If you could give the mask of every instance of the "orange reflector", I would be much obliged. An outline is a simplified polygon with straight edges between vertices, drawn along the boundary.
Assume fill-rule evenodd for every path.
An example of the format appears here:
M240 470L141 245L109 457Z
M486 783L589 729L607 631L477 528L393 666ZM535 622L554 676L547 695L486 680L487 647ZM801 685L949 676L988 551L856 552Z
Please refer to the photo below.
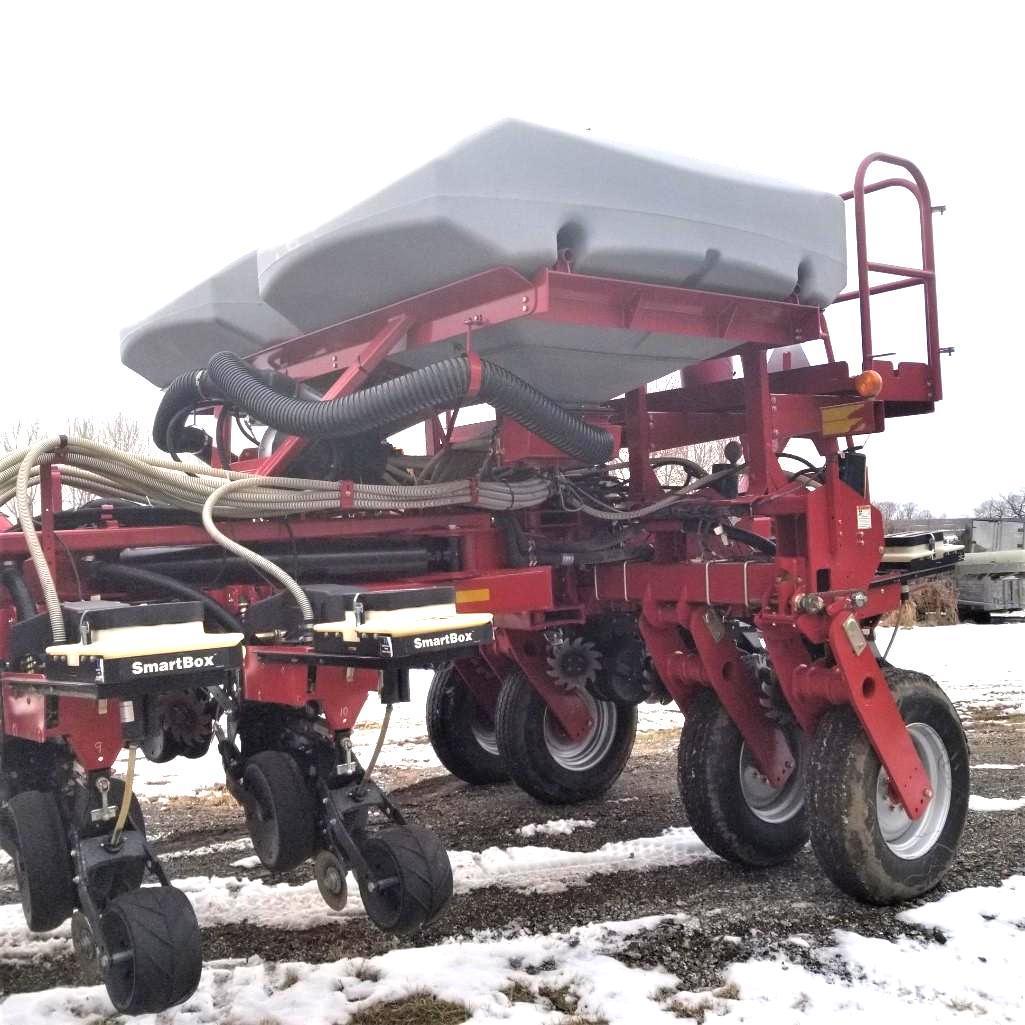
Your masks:
M854 389L858 395L864 398L872 398L879 395L883 386L883 381L881 375L877 372L873 370L866 370L853 379Z

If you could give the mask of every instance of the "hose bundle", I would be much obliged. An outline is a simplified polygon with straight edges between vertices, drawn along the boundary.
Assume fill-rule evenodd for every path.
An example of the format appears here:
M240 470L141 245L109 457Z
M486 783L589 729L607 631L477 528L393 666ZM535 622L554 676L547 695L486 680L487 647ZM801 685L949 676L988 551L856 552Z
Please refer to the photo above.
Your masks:
M65 635L59 597L42 549L34 520L31 490L46 467L58 467L63 483L108 498L200 512L211 538L273 577L298 598L298 585L280 568L231 540L213 522L214 513L225 519L247 519L290 516L294 514L427 509L458 505L505 511L539 505L551 497L552 483L537 476L516 480L460 480L422 485L354 484L344 498L337 483L313 479L257 476L213 467L199 462L180 463L164 457L133 456L85 438L53 437L0 459L0 506L15 499L19 522L45 599L55 643L62 643Z
M180 427L184 413L209 402L225 402L277 430L309 439L347 437L385 429L415 416L457 406L467 398L471 384L470 364L463 356L447 359L333 400L319 401L297 397L265 374L258 373L232 352L219 352L211 358L205 371L182 374L166 388L154 422L153 440L163 451L195 451L195 429ZM591 466L606 462L613 454L613 438L607 431L587 423L505 369L482 359L480 386L474 399L488 403L569 456Z

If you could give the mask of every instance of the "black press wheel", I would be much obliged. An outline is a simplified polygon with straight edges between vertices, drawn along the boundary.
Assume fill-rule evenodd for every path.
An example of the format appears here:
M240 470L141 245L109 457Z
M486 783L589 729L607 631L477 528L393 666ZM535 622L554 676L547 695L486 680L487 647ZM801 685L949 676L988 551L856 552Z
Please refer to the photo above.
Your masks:
M427 696L426 719L427 731L433 748L441 764L457 778L474 785L504 782L509 779L509 773L499 752L494 723L480 708L469 689L449 664L435 673Z
M181 1003L194 992L199 982L202 965L199 926L192 906L183 892L170 886L144 888L120 895L111 902L101 920L100 927L106 951L101 963L104 983L111 1001L118 1011L127 1014L156 1013Z
M296 759L284 752L263 750L246 761L242 782L247 796L245 803L245 818L255 851L264 866L275 873L291 870L313 855L316 828L314 799Z
M812 846L823 869L838 887L857 898L875 904L890 904L914 898L935 887L955 859L967 812L969 793L969 755L967 741L958 714L939 686L924 674L890 668L886 670L887 680L928 776L934 796L918 820L910 819L895 798L887 775L851 707L830 709L820 720L811 745L808 773Z
M406 825L389 827L371 835L360 850L367 864L369 878L360 882L361 894L368 917L383 931L398 935L412 933L432 921L443 911L451 897L453 888L451 865L444 847L433 833L420 827Z
M170 761L177 756L184 753L183 748L167 729L159 728L144 739L140 746L143 753L148 761L162 764Z
M10 798L6 812L14 843L14 863L24 916L29 929L34 932L44 932L56 928L71 915L77 901L67 835L55 796L51 793L42 791L25 791Z
M600 699L583 690L578 692L588 709L591 725L585 737L575 740L566 734L544 701L521 672L513 672L506 678L499 696L496 712L496 732L499 748L513 781L533 797L550 804L571 804L597 797L609 789L622 772L629 757L635 736L637 715L635 707Z
M806 844L809 834L800 735L795 730L786 737L798 760L794 771L782 787L775 787L758 771L740 732L712 690L703 688L688 705L678 752L678 785L690 825L705 844L723 858L741 864L760 867L777 864L793 856Z

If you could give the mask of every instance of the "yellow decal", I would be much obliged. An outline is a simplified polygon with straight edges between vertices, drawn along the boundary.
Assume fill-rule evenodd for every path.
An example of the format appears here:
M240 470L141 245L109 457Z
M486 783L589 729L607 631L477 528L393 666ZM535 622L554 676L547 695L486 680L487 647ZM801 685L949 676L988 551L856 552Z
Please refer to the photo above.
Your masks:
M860 433L866 425L868 403L859 402L821 407L822 434L828 436L840 436L849 434Z
M483 603L489 601L491 596L490 588L480 588L458 591L456 593L456 605Z

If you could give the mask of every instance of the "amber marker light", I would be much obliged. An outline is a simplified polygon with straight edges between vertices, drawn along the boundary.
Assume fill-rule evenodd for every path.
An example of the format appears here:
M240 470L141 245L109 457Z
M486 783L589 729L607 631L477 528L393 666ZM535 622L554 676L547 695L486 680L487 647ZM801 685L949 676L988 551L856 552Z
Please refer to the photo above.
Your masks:
M869 369L856 376L853 380L854 389L858 395L864 398L873 398L879 395L882 390L883 384L883 379L877 371Z

